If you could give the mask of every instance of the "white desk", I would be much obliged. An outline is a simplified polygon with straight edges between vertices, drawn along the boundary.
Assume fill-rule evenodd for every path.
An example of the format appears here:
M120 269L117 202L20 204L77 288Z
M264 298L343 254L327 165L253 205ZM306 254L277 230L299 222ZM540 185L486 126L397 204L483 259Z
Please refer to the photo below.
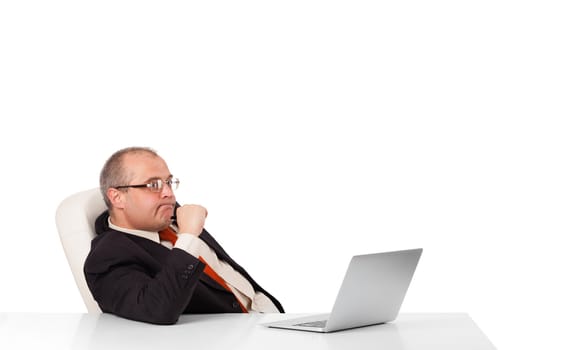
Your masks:
M196 349L200 350L219 349L309 349L381 349L390 350L429 349L434 350L449 349L486 350L495 348L466 313L432 314L401 314L396 321L391 323L326 334L265 328L261 323L297 316L288 314L244 314L194 315L183 316L175 326L159 326L122 319L108 314L46 314L24 313L0 313L0 349L98 349L165 350Z

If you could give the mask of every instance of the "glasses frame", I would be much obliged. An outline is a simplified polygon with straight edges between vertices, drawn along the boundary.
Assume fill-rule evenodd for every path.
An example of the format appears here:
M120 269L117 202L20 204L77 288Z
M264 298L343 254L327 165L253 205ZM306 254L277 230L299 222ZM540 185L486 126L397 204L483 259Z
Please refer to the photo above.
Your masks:
M164 180L157 178L143 184L129 185L125 185L115 186L114 189L137 188L149 188L151 192L158 193L162 192L165 184L169 186L172 191L176 190L179 187L180 181L178 178L171 178ZM157 184L156 186L155 188L155 184Z

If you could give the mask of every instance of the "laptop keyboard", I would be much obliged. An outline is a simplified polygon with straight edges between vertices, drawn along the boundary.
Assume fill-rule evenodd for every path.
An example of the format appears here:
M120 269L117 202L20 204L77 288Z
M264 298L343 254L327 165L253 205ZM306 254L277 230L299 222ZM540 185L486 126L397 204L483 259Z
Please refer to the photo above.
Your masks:
M311 327L320 328L324 328L326 325L327 320L322 320L318 321L308 322L296 324L293 326Z

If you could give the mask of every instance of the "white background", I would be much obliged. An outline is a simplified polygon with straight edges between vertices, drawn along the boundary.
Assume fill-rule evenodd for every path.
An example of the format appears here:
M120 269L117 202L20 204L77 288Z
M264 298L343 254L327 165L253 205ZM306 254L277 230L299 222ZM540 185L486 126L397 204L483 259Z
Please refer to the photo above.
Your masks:
M563 193L562 178L563 12L559 1L308 1L54 1L19 1L3 1L0 6L0 82L2 218L0 311L85 312L59 242L54 220L55 208L66 195L97 186L99 169L113 151L130 145L152 146L167 160L171 171L183 181L176 197L183 203L201 203L209 209L207 228L260 283L280 299L288 312L329 311L351 254L420 247L426 248L402 311L467 311L499 349L561 348L561 249L557 241L562 231Z

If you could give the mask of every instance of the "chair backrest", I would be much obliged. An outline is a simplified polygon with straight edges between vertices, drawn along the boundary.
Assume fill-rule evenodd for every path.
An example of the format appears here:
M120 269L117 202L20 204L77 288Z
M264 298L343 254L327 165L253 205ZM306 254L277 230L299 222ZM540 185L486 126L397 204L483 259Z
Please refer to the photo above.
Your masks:
M56 212L56 223L59 235L67 260L69 264L75 281L89 313L100 313L101 311L97 303L92 296L85 279L83 271L84 262L90 250L91 241L95 236L94 224L97 217L107 208L104 202L99 188L95 188L71 195L62 201L59 205Z

